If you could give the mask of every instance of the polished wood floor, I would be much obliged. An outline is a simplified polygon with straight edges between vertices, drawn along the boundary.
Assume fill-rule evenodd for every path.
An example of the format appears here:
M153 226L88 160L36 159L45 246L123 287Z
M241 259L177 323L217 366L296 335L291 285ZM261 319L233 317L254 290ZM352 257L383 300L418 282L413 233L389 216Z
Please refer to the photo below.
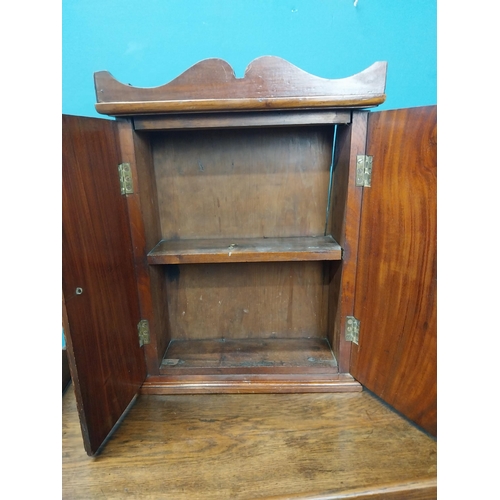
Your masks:
M135 404L97 458L90 458L84 452L72 385L63 396L62 465L63 499L165 499L188 500L277 498L352 499L436 499L436 441L401 417L369 393L220 395L139 396Z

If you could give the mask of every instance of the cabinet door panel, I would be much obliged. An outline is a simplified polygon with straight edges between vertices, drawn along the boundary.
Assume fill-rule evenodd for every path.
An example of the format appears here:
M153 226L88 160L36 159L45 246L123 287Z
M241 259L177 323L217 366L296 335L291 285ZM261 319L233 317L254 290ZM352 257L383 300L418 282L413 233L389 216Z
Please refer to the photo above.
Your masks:
M436 435L436 350L436 292L437 288L436 263L436 201L437 147L436 106L370 113L369 119L366 151L373 156L373 171L371 187L364 188L360 232L354 314L360 321L360 333L359 346L353 345L351 353L351 374L365 386L410 419L432 434Z
M115 121L63 115L62 130L63 230L62 255L63 294L68 357L77 401L85 447L89 455L95 454L114 426L136 395L146 375L144 357L138 341L137 326L140 319L129 226L125 200L121 195L118 174L119 156Z

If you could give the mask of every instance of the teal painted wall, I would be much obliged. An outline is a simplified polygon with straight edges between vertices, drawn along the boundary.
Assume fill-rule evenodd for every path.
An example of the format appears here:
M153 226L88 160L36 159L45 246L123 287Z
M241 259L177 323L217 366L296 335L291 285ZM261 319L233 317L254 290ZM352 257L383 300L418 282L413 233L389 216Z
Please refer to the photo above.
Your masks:
M242 77L247 65L255 58L264 55L274 55L284 58L307 72L326 78L342 78L359 72L378 60L388 61L387 100L379 109L389 109L437 104L436 80L437 68L436 43L437 39L436 0L358 0L356 6L351 0L63 0L62 59L62 113L89 116L101 116L94 109L95 98L92 73L105 69L121 82L144 87L163 85L200 60L211 57L224 58L234 69L237 77Z

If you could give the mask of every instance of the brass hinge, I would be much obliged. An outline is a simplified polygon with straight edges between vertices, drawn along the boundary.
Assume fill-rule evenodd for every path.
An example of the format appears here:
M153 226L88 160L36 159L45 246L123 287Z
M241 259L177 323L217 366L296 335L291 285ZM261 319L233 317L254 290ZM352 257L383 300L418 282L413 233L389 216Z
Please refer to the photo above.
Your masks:
M356 170L356 187L371 187L373 156L363 155L357 155Z
M359 341L360 321L355 318L356 317L351 316L347 316L346 319L345 336L345 340L353 342L358 345Z
M150 338L149 325L147 320L142 320L137 324L138 331L139 343L140 347L141 347L146 344L150 344Z
M121 193L123 195L130 194L134 193L133 181L132 177L131 168L129 163L121 163L118 167L120 183Z

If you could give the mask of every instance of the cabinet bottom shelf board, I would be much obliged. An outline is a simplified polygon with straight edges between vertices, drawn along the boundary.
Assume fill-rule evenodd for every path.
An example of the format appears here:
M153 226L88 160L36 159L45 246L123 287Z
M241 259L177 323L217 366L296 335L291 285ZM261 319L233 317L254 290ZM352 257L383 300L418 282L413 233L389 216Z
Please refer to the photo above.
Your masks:
M362 392L362 385L349 374L343 373L338 373L329 376L305 374L295 375L211 375L151 376L146 379L141 388L141 394L156 395L195 394L246 394L269 393L325 393L348 392Z
M330 375L338 373L337 363L329 344L325 338L260 338L256 339L220 339L198 340L172 340L166 352L160 368L160 374L169 375L177 375L194 374L198 375L261 374L319 374Z

